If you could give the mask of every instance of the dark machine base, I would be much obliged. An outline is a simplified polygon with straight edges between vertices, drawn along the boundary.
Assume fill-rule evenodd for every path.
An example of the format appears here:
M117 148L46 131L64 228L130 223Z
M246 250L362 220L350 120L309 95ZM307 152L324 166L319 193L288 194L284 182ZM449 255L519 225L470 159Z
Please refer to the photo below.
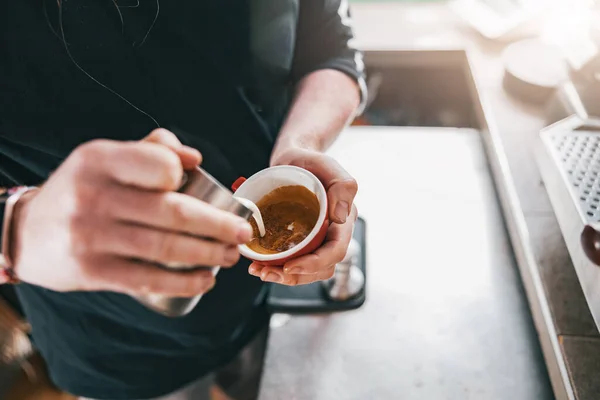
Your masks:
M364 288L359 295L349 300L339 302L330 300L325 293L324 288L321 282L301 286L291 287L280 285L272 285L268 302L269 312L276 313L301 314L308 313L330 313L330 312L351 310L359 308L365 302L366 296L366 291ZM361 253L358 265L365 275L365 289L367 284L366 261L366 222L360 216L356 222L353 236L359 242L361 249Z

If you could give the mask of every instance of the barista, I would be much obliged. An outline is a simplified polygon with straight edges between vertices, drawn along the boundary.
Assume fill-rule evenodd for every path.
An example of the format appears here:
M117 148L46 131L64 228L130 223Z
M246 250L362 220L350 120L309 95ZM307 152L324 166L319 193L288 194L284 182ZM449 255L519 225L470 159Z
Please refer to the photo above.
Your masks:
M39 186L34 190L14 190L3 208L3 271L7 280L22 282L15 287L25 314L32 327L35 344L47 362L52 380L59 387L78 396L97 399L181 398L193 382L231 360L266 324L264 281L295 286L329 278L347 249L356 215L353 205L357 182L337 163L323 152L358 110L364 83L361 56L353 47L346 0L179 1L11 0L0 2L0 176L9 186ZM236 245L250 239L248 223L194 199L172 192L179 186L182 170L201 163L205 169L228 187L238 176L248 176L270 165L296 165L314 172L327 187L331 224L325 244L314 253L289 262L283 269L254 266L239 258ZM172 296L206 295L197 307L186 317L168 318L148 310L130 296L149 292ZM216 279L202 271L183 275L154 268L153 262L236 266L222 271ZM176 136L163 127L180 127Z

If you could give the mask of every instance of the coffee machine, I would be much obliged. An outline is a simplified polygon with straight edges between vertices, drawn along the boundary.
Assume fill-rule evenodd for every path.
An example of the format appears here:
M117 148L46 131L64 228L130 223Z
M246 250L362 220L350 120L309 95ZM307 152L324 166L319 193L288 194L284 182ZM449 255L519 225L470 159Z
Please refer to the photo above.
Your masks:
M565 59L569 72L569 78L557 87L548 105L547 114L548 126L541 131L535 151L536 160L545 186L587 302L596 324L600 327L600 49L600 35L596 31L596 27L592 26L587 35L579 37L579 41L572 40L570 46L563 46ZM599 11L595 5L592 10L596 15L600 15Z

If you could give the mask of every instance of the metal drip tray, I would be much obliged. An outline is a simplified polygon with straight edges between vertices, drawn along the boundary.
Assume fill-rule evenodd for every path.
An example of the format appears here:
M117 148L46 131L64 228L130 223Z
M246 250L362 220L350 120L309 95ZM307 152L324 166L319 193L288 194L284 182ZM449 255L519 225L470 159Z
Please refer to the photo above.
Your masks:
M600 134L588 132L572 132L570 133L558 133L548 136L548 145L552 147L556 155L556 159L560 164L560 168L566 172L567 183L571 190L583 219L588 223L595 223L600 221L599 207L600 203L600 187L599 183L600 161Z
M575 115L548 127L540 133L540 140L536 149L536 157L543 180L589 307L597 326L600 327L600 120L596 119L583 120Z

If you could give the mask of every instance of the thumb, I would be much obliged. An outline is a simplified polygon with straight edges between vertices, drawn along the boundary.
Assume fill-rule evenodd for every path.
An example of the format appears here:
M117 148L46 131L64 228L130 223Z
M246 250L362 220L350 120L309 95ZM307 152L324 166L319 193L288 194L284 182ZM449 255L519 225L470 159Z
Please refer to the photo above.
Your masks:
M345 223L352 210L353 202L358 190L358 186L355 180L352 177L344 179L335 179L327 188L327 193L329 205L329 214L332 221L341 224Z
M358 185L355 179L334 159L322 153L302 150L294 152L293 155L284 160L287 165L294 165L303 168L313 173L323 184L327 192L329 206L329 214L332 221L338 223L344 223L350 214L352 209L353 202L358 190Z
M176 136L175 134L163 128L159 128L154 130L141 141L143 141L163 145L175 152L179 157L184 170L188 170L193 168L201 163L202 157L199 151L188 146L183 145Z

